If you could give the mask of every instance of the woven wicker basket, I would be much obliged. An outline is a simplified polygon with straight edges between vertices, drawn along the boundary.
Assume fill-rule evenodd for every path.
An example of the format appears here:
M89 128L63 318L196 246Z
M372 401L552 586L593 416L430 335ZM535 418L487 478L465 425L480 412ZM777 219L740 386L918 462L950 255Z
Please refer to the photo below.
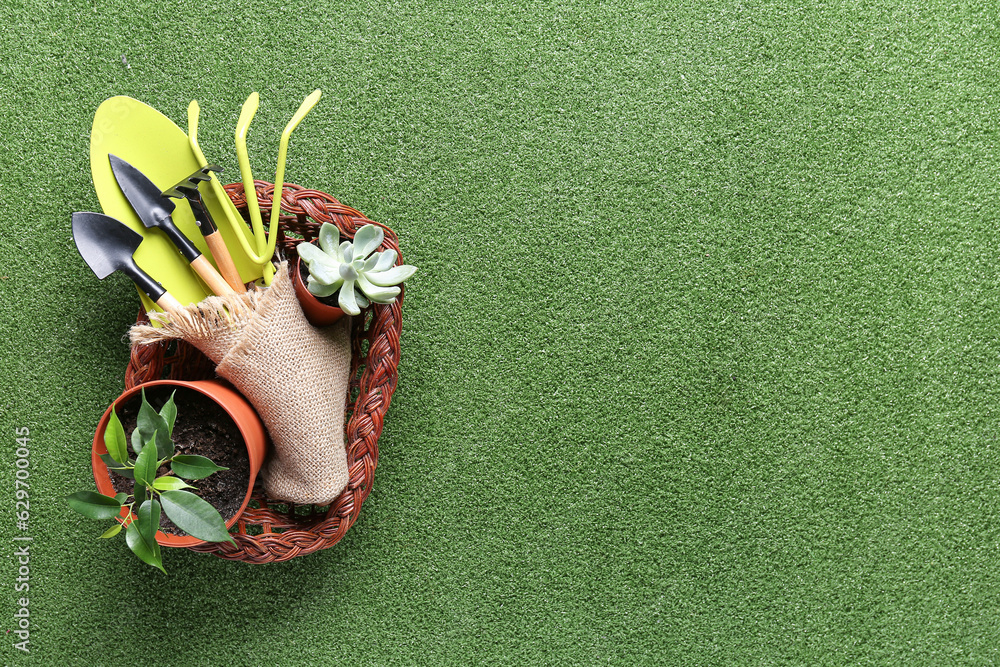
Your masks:
M190 548L228 559L256 563L279 562L334 546L359 516L361 506L371 489L378 456L378 440L389 403L396 386L403 296L402 291L393 305L373 305L354 318L352 336L353 353L347 403L345 431L349 480L347 488L328 506L298 505L266 498L258 482L250 504L238 521L238 533L233 535L237 545L212 543ZM353 238L358 228L373 222L356 210L342 204L330 195L287 183L282 189L281 215L276 256L295 259L295 247L302 239L314 241L323 222L335 224L346 238ZM161 343L133 348L126 372L126 388L161 378L192 380L214 377L214 365L197 349L183 341L172 344ZM256 192L265 224L269 221L274 189L272 184L256 180ZM232 184L224 188L245 220L249 220L243 184ZM386 232L382 249L400 250L395 232L376 222ZM137 322L147 323L145 313L140 312Z

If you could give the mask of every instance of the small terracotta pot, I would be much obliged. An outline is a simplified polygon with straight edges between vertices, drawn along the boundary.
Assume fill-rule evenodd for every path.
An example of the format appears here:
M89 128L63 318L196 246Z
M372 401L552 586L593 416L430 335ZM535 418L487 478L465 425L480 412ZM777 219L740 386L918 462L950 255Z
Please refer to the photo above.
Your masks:
M218 405L233 419L247 448L250 468L250 475L247 489L238 512L226 522L227 529L236 523L249 501L256 477L265 457L268 441L267 432L261 420L249 402L229 384L218 380L189 381L169 380L158 380L139 385L124 392L104 414L98 424L92 448L92 465L96 484L99 492L105 495L114 496L116 492L112 484L108 470L100 455L107 453L104 437L113 405L123 405L134 397L139 396L143 388L151 388L162 385L187 388L197 392ZM156 535L157 542L162 546L177 547L187 547L206 543L202 540L188 535L171 535L158 531ZM124 508L120 516L126 517L128 510Z
M297 259L291 276L296 295L307 319L313 326L320 327L330 326L343 316L343 310L338 307L328 305L322 302L310 292L301 277L301 259Z

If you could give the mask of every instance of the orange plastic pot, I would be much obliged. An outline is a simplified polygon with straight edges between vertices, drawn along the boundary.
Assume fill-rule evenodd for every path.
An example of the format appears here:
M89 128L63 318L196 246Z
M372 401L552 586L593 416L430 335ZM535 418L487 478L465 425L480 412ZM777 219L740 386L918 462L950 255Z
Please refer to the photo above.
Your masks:
M291 277L297 298L307 319L313 326L322 327L331 325L340 319L343 315L343 310L338 307L328 305L322 302L310 292L301 277L301 259L297 259Z
M236 523L249 501L256 477L264 460L268 443L267 431L259 417L248 401L228 383L217 380L190 381L160 380L142 384L124 392L104 414L99 422L92 447L92 465L96 484L99 492L105 495L114 496L116 492L112 484L108 470L100 455L107 453L104 434L110 420L111 410L115 405L121 406L140 394L143 388L151 388L164 385L187 388L199 393L222 408L236 424L247 450L250 468L250 475L247 489L238 512L226 522L227 529ZM156 535L157 542L162 546L177 547L187 547L204 544L203 540L188 536L171 535L158 531ZM122 517L127 517L127 509L123 509ZM179 418L183 418L182 411Z

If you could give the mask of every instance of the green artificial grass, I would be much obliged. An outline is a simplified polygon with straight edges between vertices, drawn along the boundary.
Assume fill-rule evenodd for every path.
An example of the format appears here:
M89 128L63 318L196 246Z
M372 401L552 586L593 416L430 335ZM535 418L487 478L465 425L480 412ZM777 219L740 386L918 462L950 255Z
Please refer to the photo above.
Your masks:
M1000 598L998 248L999 19L990 8L939 2L378 3L97 0L57 3L25 0L0 7L7 37L0 45L0 262L0 426L5 511L0 526L3 629L16 629L15 427L31 428L30 655L0 646L3 664L295 665L986 664L998 660ZM421 268L406 286L399 385L386 418L375 485L356 524L335 548L282 564L257 567L178 550L166 554L167 578L131 557L123 543L98 541L99 525L71 515L61 497L89 485L88 450L97 418L122 389L128 349L122 337L136 314L135 289L120 275L98 282L78 257L68 232L71 211L99 209L90 180L88 145L92 115L103 99L123 93L152 105L184 127L189 100L201 102L201 147L237 181L232 135L243 99L258 89L262 105L249 134L255 176L273 179L279 133L304 96L318 86L325 96L292 137L286 180L328 191L398 232L406 261Z

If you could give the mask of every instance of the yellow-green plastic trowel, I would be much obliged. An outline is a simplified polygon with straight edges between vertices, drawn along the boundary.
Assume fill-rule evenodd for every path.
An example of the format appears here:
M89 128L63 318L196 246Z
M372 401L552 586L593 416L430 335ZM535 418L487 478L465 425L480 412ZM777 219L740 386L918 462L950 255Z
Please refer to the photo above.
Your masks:
M165 189L204 166L192 150L188 136L172 121L151 107L129 97L117 96L104 101L96 111L91 137L91 164L94 187L103 210L144 237L134 256L137 265L160 283L183 304L198 302L211 294L167 237L158 231L145 228L120 189L111 169L109 154L115 154L135 166L159 187ZM242 245L237 236L246 227L236 228L232 225L220 225L220 229L242 279L247 282L261 278L262 268L236 249ZM177 206L172 215L174 223L208 257L210 253L188 205L184 203ZM238 216L230 200L214 188L206 188L202 198L216 220ZM139 292L146 310L158 309L146 296Z

